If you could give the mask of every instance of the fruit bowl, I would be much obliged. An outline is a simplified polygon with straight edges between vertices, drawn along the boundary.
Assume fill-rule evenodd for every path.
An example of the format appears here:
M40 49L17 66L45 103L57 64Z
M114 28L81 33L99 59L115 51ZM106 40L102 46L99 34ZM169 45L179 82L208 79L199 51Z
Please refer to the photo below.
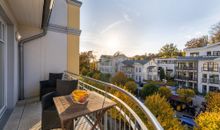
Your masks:
M89 92L85 90L74 90L71 94L72 99L74 103L81 104L86 104L88 102Z

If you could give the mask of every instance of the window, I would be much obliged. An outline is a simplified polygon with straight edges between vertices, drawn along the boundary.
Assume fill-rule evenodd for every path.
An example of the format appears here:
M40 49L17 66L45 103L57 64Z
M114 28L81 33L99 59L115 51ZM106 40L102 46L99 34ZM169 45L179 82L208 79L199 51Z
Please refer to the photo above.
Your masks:
M198 56L199 56L199 52L194 52L189 54L191 55L189 56L195 56L193 57Z
M214 91L218 91L218 88L213 86L211 86L208 88L210 89L208 90L213 92Z
M141 82L141 76L139 76L139 82Z
M141 72L141 68L139 68L139 72Z
M220 56L220 51L213 51L213 56Z
M219 75L210 75L209 78L209 83L219 84Z
M208 71L208 62L206 63L204 63L203 66L203 71Z
M208 53L207 51L207 56L211 56L211 51L209 51Z
M5 57L4 53L6 41L4 40L6 40L5 35L6 37L6 27L3 21L2 22L0 17L0 115L3 113L1 113L3 108L5 105L5 90L4 79L5 81L4 75L5 77L4 72Z
M3 31L2 26L2 22L0 20L0 41L3 41Z
M203 64L203 71L213 71L218 72L218 63L212 62L207 62Z
M203 78L207 78L207 74L203 74L202 78L203 76Z
M202 92L205 93L207 92L207 87L208 86L204 85L202 87Z
M0 64L1 62L0 67L0 112L2 108L3 108L4 104L4 45L0 40Z

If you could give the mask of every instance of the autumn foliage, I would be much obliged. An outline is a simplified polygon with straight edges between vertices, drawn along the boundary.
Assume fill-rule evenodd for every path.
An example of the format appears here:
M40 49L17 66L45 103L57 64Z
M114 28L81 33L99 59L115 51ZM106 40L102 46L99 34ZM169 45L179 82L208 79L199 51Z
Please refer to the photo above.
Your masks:
M209 93L206 98L207 102L207 108L205 112L200 114L196 119L196 121L197 127L194 129L199 130L220 130L220 113L219 115L220 111L220 93L216 93L212 92L213 93Z
M170 105L166 100L163 96L162 98L159 94L153 94L155 95L148 96L145 101L145 105L147 106L157 119L165 130L184 130L184 128L178 120L174 116L174 111Z

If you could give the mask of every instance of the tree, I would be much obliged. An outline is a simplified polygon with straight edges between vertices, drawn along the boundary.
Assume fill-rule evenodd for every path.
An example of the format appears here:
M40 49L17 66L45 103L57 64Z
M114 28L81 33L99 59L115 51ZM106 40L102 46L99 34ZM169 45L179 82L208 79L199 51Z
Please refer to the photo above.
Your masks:
M93 78L99 80L101 79L101 73L99 73L95 72L92 77Z
M125 86L131 93L135 93L136 89L137 91L137 86L135 82L133 81L128 81L125 85Z
M95 56L92 51L87 51L89 52L82 52L80 55L80 74L85 74L86 70L87 72L87 73L91 71L94 71L95 70L94 66L95 66L94 64L96 63L95 58Z
M161 96L166 98L167 99L172 96L171 90L169 88L165 87L160 87L158 91L158 92Z
M87 75L89 72L89 70L84 67L82 67L80 73L83 75Z
M181 88L177 90L177 94L179 94L179 97L180 95L182 101L187 103L191 101L192 101L192 97L196 96L195 95L195 92L191 89L185 89Z
M215 92L211 92L206 96L207 106L206 111L204 113L198 114L200 115L196 118L195 122L196 120L197 128L195 129L201 130L199 129L209 130L207 129L215 130L219 130L220 128L220 114L219 116L220 110L220 93Z
M220 93L216 92L210 92L206 97L207 105L207 109L206 107L207 111L212 112L220 112Z
M220 42L220 22L216 24L212 27L211 32L211 42L214 43Z
M111 79L111 83L116 84L114 85L124 86L127 81L128 78L127 77L123 72L117 72Z
M115 52L113 55L115 58L116 56L125 55L119 51Z
M174 114L175 114L172 108L165 98L160 96L159 94L155 94L146 98L145 103L145 104L154 115L160 123L165 130L184 130L184 128L178 120L177 118L174 118Z
M172 43L168 44L167 44L162 47L159 52L160 57L166 58L170 58L177 57L179 52L179 51L176 46L177 45L175 45Z
M186 48L193 48L202 47L207 45L209 41L208 40L208 36L206 35L207 36L203 36L198 38L194 38L188 41L187 42L185 45Z
M161 80L165 79L165 73L163 68L161 66L160 68L160 72L159 70L160 74L160 80L163 81Z
M149 96L157 92L158 91L158 87L156 85L152 84L145 84L142 89L141 92L141 97L144 99L147 97L145 96Z
M99 79L105 82L110 82L110 78L111 76L112 75L108 74L101 73L101 78Z
M206 112L202 113L197 117L195 121L197 125L198 126L194 129L199 130L219 130L220 128L220 117L219 112Z

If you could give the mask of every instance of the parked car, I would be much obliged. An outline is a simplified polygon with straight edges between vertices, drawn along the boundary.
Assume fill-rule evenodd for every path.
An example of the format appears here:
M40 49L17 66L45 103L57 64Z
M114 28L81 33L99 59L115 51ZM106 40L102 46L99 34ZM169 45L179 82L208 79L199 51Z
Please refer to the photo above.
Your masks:
M192 128L196 126L196 124L193 118L192 118L188 116L183 115L183 116L179 118L179 119L183 125L187 125L189 128Z

